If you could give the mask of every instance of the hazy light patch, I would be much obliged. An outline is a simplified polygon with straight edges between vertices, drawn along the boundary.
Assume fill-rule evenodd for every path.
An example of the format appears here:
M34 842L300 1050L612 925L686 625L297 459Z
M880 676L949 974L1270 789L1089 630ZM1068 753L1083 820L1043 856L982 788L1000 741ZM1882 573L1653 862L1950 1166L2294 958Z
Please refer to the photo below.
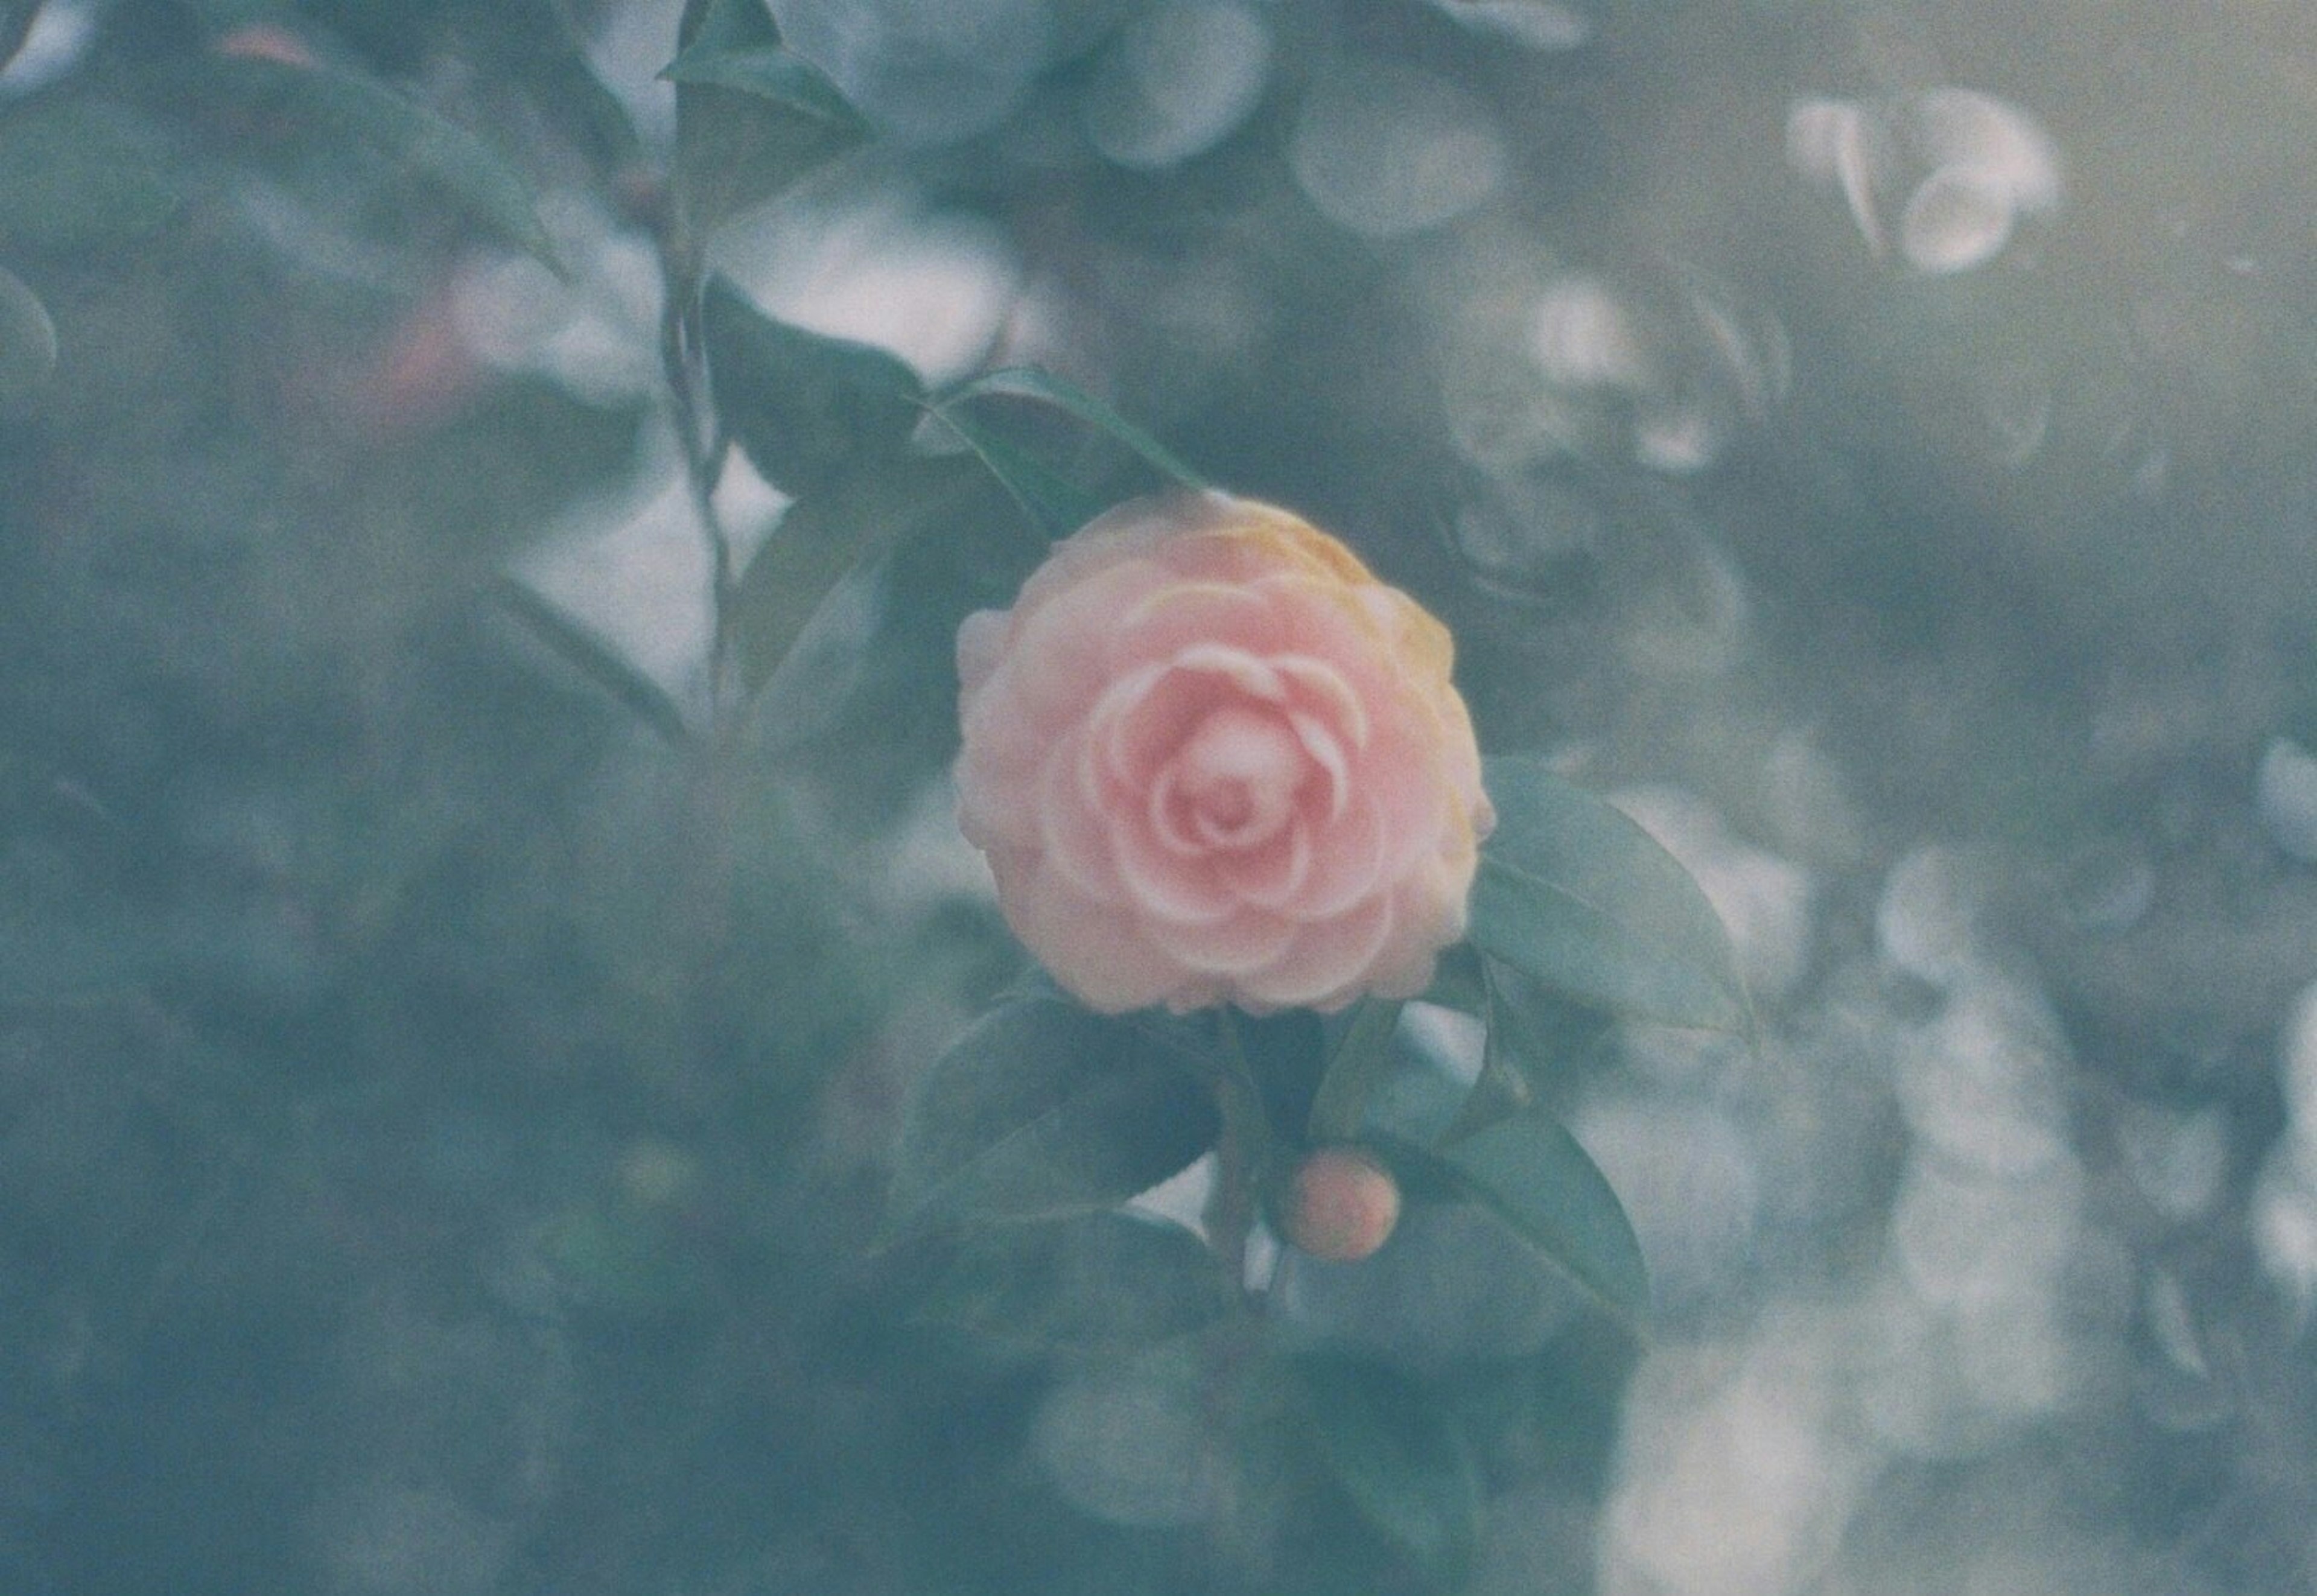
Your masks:
M1107 158L1129 167L1162 170L1211 149L1235 130L1259 103L1269 75L1270 33L1261 18L1244 6L1211 0L1187 0L1143 13L1123 30L1097 68L1086 101L1085 120L1090 139Z
M1634 1227L1649 1268L1652 1298L1660 1311L1676 1312L1728 1295L1750 1267L1760 1186L1755 1152L1727 1115L1707 1105L1655 1097L1589 1102L1570 1126L1611 1183Z
M1205 1519L1217 1503L1221 1471L1201 1406L1197 1371L1188 1356L1152 1355L1122 1368L1106 1368L1066 1379L1048 1394L1033 1424L1030 1446L1058 1493L1080 1510L1109 1522L1145 1529L1187 1524Z
M472 257L459 269L451 288L452 317L461 340L479 361L499 371L534 372L550 377L581 399L605 405L654 392L662 380L657 339L663 290L656 251L641 235L615 228L595 205L565 193L551 195L539 207L541 220L568 272L560 278L530 255L494 252Z
M1872 1454L1846 1438L1838 1418L1839 1390L1826 1377L1834 1362L1821 1325L1802 1314L1789 1314L1762 1328L1736 1355L1668 1350L1651 1355L1632 1387L1617 1484L1601 1519L1599 1583L1608 1596L1776 1596L1808 1590L1830 1560L1876 1466Z
M1896 1083L1901 1110L1914 1133L1955 1167L1998 1179L2025 1179L2053 1167L2067 1156L2057 1027L2035 997L1989 976L1976 976L1961 987L1937 1019L1907 1037L1898 1052Z
M515 563L515 576L579 623L595 632L684 704L698 704L706 692L704 675L712 628L708 598L709 560L688 489L671 461L642 477L645 486L626 498L585 507L569 516L562 532Z
M2030 1179L2013 1180L1962 1175L1942 1161L1918 1158L1909 1167L1891 1220L1891 1238L1895 1260L1910 1289L1933 1307L1966 1313L2030 1296L2047 1296L2078 1235L2082 1201L2083 1174L2071 1159L2058 1159Z
M1501 135L1486 106L1442 78L1398 64L1371 61L1343 67L1314 85L1301 108L1289 144L1290 166L1306 195L1325 216L1347 230L1373 238L1396 238L1442 225L1471 211L1492 197L1508 176L1509 158Z
M2183 1113L2148 1104L2130 1103L2119 1116L2116 1131L2124 1170L2150 1205L2169 1222L2184 1222L2206 1215L2219 1197L2227 1161L2226 1125L2218 1107Z
M1984 265L2005 249L2020 220L2055 210L2063 193L2057 148L2038 121L2020 108L1979 91L1946 86L1889 101L1858 102L1829 98L1799 99L1790 109L1785 130L1786 157L1797 173L1839 193L1871 254L1881 259L1893 247L1912 268L1927 274L1948 274Z
M977 217L921 210L902 199L890 196L843 211L777 207L729 230L713 249L718 264L771 315L816 332L878 345L897 354L931 384L953 380L979 368L1000 339L1022 291L1020 263L998 228Z
M40 8L14 57L0 73L0 101L27 94L59 78L77 63L94 35L97 7L65 0L53 0Z
M1435 5L1472 31L1541 51L1554 52L1578 49L1592 39L1596 27L1590 16L1578 7L1559 4L1554 0L1434 0Z
M1668 785L1625 789L1612 794L1610 801L1643 828L1695 877L1731 935L1748 988L1760 998L1775 1000L1790 991L1806 970L1812 927L1813 883L1808 871L1729 833L1719 812L1696 795Z
M2258 766L2255 781L2256 804L2266 828L2278 847L2296 859L2317 864L2317 758L2291 739L2276 738L2268 744Z
M1720 545L1700 535L1686 539L1633 604L1619 643L1630 661L1642 671L1664 679L1708 678L1727 674L1744 658L1751 631L1754 606L1736 562Z
M1568 389L1642 389L1657 376L1643 350L1642 338L1627 309L1597 278L1574 273L1556 281L1540 298L1535 309L1532 348L1546 380Z
M1981 890L1964 859L1951 848L1928 844L1903 856L1888 874L1874 918L1877 944L1885 960L1908 973L1937 985L1948 985L1966 972L1979 957L1978 918L1981 912Z

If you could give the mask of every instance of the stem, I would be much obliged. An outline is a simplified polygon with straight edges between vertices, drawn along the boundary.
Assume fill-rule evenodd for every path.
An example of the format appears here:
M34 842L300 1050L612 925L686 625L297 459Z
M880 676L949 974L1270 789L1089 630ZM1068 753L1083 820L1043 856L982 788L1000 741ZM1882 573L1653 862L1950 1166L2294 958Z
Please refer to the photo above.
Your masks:
M1226 1008L1218 1016L1223 1053L1214 1062L1212 1079L1221 1121L1216 1149L1216 1180L1204 1216L1208 1235L1236 1287L1245 1293L1249 1237L1257 1214L1257 1197L1268 1154L1268 1128L1263 1105L1234 1013Z
M711 710L720 742L729 719L732 702L732 632L738 582L735 551L712 500L730 444L710 399L699 317L702 264L678 206L659 240L665 299L660 331L660 354L673 423L683 456L694 516L706 541L711 565L711 633L709 666Z

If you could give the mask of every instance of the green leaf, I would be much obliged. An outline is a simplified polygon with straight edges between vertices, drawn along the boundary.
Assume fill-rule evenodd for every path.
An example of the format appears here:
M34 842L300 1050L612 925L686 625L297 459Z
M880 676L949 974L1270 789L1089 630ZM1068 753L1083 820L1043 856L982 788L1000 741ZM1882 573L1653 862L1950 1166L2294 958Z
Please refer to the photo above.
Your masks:
M207 94L243 113L354 145L391 167L431 185L485 228L560 272L561 267L537 215L532 187L487 140L369 77L335 67L301 65L259 58L210 58L199 83Z
M776 41L754 44L697 43L682 53L659 76L675 84L726 87L768 102L796 116L825 125L833 133L853 140L866 139L869 130L863 119L824 74Z
M1337 1357L1310 1357L1295 1359L1294 1370L1303 1392L1319 1457L1359 1512L1427 1579L1451 1584L1462 1583L1486 1520L1486 1489L1472 1447L1449 1411L1412 1381L1388 1366Z
M960 407L937 403L929 410L962 440L989 474L1015 499L1041 536L1049 542L1066 537L1103 510L1103 501L991 427L966 415Z
M968 1029L929 1071L905 1116L884 1237L889 1242L926 1230L968 1224L1056 1218L1107 1209L1179 1171L1212 1145L1218 1129L1215 1105L1173 1036L1137 1021L1096 1016L1063 1002L1031 998L997 1007Z
M41 0L0 0L0 68L4 68L21 49L40 9Z
M1613 1188L1579 1143L1559 1123L1541 1113L1497 1121L1434 1152L1381 1139L1375 1144L1411 1198L1454 1197L1479 1203L1626 1326L1636 1327L1644 1320L1649 1301L1646 1272L1637 1240Z
M1203 489L1210 484L1146 431L1129 422L1107 403L1039 366L1022 366L997 370L968 381L944 396L944 406L991 396L1026 398L1055 406L1129 449L1163 475L1185 488Z
M0 246L58 253L118 246L157 228L174 213L181 201L161 146L122 111L85 101L45 102L0 120Z
M1496 1122L1567 1096L1578 1064L1599 1048L1614 1027L1614 1018L1601 1010L1569 1002L1496 961L1484 959L1482 963L1487 1031L1481 1071L1443 1140L1454 1141Z
M4 267L0 267L0 414L17 408L35 395L54 372L59 354L56 330L45 306L32 290Z
M1136 1350L1199 1330L1228 1312L1233 1298L1214 1256L1195 1235L1177 1224L1132 1213L1105 1212L1048 1224L1009 1226L980 1233L968 1240L917 1309L922 1316L947 1322L1001 1341L1031 1348L1111 1352Z
M1611 805L1558 777L1532 758L1488 760L1484 780L1498 821L1483 847L1471 901L1471 939L1482 952L1580 1002L1673 1025L1736 1030L1747 1021L1747 1003L1726 931L1694 878L1637 824Z
M493 589L499 602L553 650L675 748L690 745L693 735L681 710L658 682L641 671L618 649L517 579L505 577Z
M679 32L679 55L664 74L675 82L677 122L676 190L685 227L696 243L738 213L776 195L866 139L866 125L824 76L783 47L779 31L760 0L708 0L687 6Z
M808 498L843 476L903 454L921 413L924 393L913 371L899 358L875 346L807 331L767 316L720 274L707 283L702 309L712 395L720 420L765 480L794 498Z
M1402 1002L1370 998L1362 999L1330 1056L1314 1101L1309 1121L1309 1137L1315 1144L1347 1140L1358 1134L1370 1099L1397 1063L1396 1038Z
M850 571L879 558L905 537L961 514L985 488L971 462L953 458L902 457L858 472L791 507L742 572L729 619L741 682L751 695L765 690L832 591Z

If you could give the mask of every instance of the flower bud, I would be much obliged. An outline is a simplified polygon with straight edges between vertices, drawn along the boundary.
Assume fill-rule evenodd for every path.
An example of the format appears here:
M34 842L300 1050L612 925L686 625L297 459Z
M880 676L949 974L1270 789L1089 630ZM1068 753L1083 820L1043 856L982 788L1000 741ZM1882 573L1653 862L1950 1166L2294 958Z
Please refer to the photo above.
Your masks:
M1346 1146L1317 1150L1304 1159L1295 1170L1282 1218L1282 1230L1291 1244L1316 1258L1333 1262L1355 1262L1372 1256L1387 1242L1397 1224L1402 1201L1400 1188L1392 1175L1367 1153Z

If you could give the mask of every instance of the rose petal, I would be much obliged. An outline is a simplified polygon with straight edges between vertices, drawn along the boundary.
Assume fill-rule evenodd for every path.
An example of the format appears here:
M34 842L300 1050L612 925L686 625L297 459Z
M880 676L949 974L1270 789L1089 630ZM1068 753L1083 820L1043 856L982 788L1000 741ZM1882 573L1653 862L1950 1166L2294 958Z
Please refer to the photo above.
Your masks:
M1314 866L1302 889L1284 909L1300 919L1312 921L1340 914L1362 898L1378 891L1384 882L1388 839L1380 809L1364 792L1354 796L1341 818L1320 829L1312 838Z
M1391 899L1379 896L1362 903L1346 913L1300 927L1289 947L1275 961L1259 971L1241 977L1241 990L1266 1003L1282 1008L1299 1007L1340 1008L1363 989L1363 979L1391 937L1394 918Z
M1089 716L1107 773L1129 791L1145 791L1210 714L1238 699L1276 704L1285 696L1285 686L1269 663L1246 651L1216 645L1194 645L1161 664L1143 668L1114 684L1097 700Z
M1239 908L1238 899L1218 875L1212 856L1205 853L1187 856L1169 849L1155 838L1143 815L1112 814L1105 817L1107 838L1125 898L1148 912L1155 936L1163 923L1204 927L1231 916Z
M1000 900L1015 935L1037 954L1051 973L1092 1009L1114 1014L1152 1006L1185 990L1185 971L1151 941L1129 912L1092 904L1059 876L1031 859L1008 880L1006 872L999 872Z
M1322 779L1313 785L1322 789L1328 821L1339 820L1349 799L1349 760L1332 730L1315 717L1301 712L1291 712L1287 722Z
M1099 903L1114 906L1129 902L1109 841L1108 827L1085 802L1080 771L1090 759L1082 735L1051 751L1036 785L1034 809L1039 838L1045 847L1047 863L1071 886Z
M1214 865L1219 878L1243 904L1270 911L1283 910L1295 900L1311 876L1314 858L1309 827L1298 817L1262 847L1221 857Z
M1237 977L1270 965L1283 956L1298 939L1298 928L1292 922L1254 909L1243 909L1211 924L1193 926L1152 922L1148 928L1151 940L1169 956L1187 969L1205 974Z

